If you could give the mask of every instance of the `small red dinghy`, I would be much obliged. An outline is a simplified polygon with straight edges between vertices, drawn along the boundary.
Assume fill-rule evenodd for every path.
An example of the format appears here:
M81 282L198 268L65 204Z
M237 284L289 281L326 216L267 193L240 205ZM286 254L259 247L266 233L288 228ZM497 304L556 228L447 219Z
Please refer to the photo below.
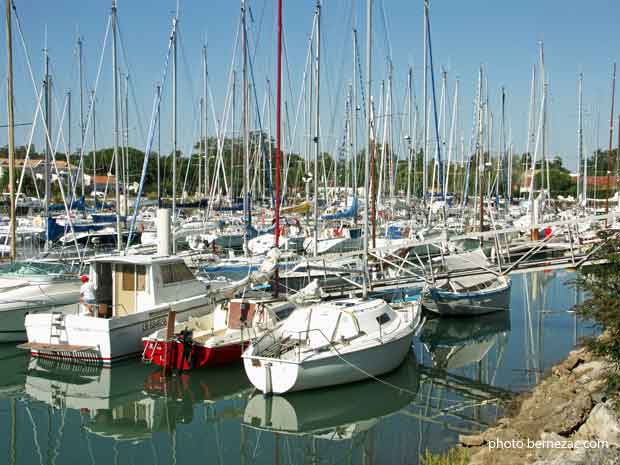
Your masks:
M171 340L166 340L166 332L165 328L143 339L143 360L170 369L184 371L204 367L224 365L239 361L242 353L250 339L256 339L266 331L275 327L293 311L294 305L286 301L267 299L233 299L226 305L218 305L212 313L175 325L174 336Z

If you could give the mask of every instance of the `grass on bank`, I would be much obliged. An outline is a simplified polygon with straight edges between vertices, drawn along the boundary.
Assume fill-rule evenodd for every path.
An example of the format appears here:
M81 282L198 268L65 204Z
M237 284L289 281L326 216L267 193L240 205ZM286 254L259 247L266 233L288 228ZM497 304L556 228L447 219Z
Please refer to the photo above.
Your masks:
M421 465L468 465L470 453L467 449L457 447L449 449L446 453L440 454L434 454L427 449L421 457Z

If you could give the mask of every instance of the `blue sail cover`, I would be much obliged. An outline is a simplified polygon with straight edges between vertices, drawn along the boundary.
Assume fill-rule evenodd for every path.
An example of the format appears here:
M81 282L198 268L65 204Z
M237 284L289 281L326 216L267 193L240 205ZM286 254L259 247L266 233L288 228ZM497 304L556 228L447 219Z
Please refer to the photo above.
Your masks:
M47 222L47 240L52 242L57 240L67 233L71 231L70 225L59 225L54 217L48 217ZM82 232L95 231L103 229L110 226L110 223L92 223L86 224L73 225L73 230L75 233Z
M321 218L323 220L336 220L348 218L353 218L357 214L358 206L358 201L357 197L354 197L351 205L349 209L332 214L322 215Z
M85 210L85 201L83 196L78 199L72 199L69 205L69 211L74 209L79 210ZM48 211L61 211L65 209L65 204L50 204L48 207Z

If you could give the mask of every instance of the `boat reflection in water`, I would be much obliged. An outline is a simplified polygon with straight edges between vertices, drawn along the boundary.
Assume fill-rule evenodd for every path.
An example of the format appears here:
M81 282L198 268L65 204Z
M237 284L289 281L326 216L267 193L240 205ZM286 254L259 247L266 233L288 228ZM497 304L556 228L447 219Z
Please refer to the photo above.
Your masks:
M28 369L25 391L30 398L47 404L62 411L69 409L80 411L82 418L82 425L85 430L98 436L112 438L118 441L138 441L151 438L153 432L172 432L178 423L191 423L194 419L194 407L199 404L209 404L220 400L242 395L251 387L239 365L222 370L171 376L166 376L150 367L132 362L118 365L110 369L100 367L69 364L51 360L31 358ZM242 416L240 410L236 416Z
M311 435L316 438L332 440L341 440L350 439L362 432L369 431L383 418L399 411L415 400L418 391L419 373L415 356L411 351L401 366L390 374L380 377L381 381L369 380L327 389L292 393L285 396L265 396L259 392L248 400L243 419L244 426L260 430L293 435Z
M426 321L420 336L420 340L430 355L433 367L448 370L459 369L478 362L484 359L492 348L497 344L499 353L498 357L501 361L501 354L504 350L511 328L510 311L502 311L479 316L475 318L439 318Z
M0 366L2 370L2 376L0 376L0 399L10 398L18 396L23 391L26 374L25 374L29 357L25 351L16 348L10 344L0 344Z

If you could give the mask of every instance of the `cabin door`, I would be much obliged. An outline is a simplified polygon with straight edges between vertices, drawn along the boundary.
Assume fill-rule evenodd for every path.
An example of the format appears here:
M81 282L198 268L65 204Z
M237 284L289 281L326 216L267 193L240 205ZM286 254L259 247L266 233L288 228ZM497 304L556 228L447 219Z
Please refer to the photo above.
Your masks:
M136 304L138 300L138 295L144 292L146 280L146 271L145 266L129 264L116 264L115 278L116 296L115 315L120 316L131 314L137 312Z

